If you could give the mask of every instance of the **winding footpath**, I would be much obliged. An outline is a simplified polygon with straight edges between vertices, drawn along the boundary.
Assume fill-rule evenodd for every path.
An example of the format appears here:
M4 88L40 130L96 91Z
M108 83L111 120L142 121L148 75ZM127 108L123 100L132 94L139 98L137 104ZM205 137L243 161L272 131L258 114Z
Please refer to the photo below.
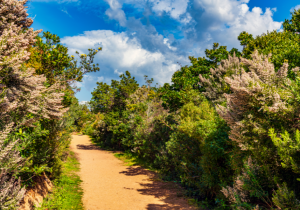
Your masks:
M76 153L80 163L80 170L79 175L82 181L82 187L84 192L83 199L83 203L86 210L171 210L195 210L196 208L188 205L187 200L182 197L178 197L180 189L176 184L163 182L156 179L155 180L156 174L137 166L125 166L124 162L114 157L113 152L105 151L100 149L92 144L88 136L84 136L72 135L71 149Z

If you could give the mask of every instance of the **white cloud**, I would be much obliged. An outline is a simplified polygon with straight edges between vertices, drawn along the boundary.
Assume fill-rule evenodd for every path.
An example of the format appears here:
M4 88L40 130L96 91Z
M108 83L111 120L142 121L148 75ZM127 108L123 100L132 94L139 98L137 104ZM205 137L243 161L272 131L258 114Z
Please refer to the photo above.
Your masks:
M293 13L295 9L296 10L300 9L300 5L298 5L296 6L291 8L290 11L291 12Z
M163 41L163 43L167 45L169 49L173 50L174 51L178 49L176 47L172 47L169 42L169 39L168 38L164 38Z
M120 71L117 70L119 69L115 69L114 72L115 74L120 75L124 73Z
M110 8L106 10L105 14L111 19L116 20L118 21L121 26L125 26L126 24L126 16L123 10L122 9L122 5L119 1L115 0L107 0L105 1L109 4Z
M65 37L61 39L61 43L66 44L69 50L70 55L75 55L75 50L82 54L89 48L93 48L95 43L102 43L103 49L95 57L95 63L99 63L100 71L101 74L110 75L105 77L106 80L115 77L114 74L118 74L127 70L129 70L132 75L136 77L142 77L146 74L150 77L154 78L155 82L162 84L166 82L170 82L171 77L174 72L181 67L175 62L186 61L187 59L174 54L170 55L166 55L159 52L151 52L143 49L139 41L135 38L129 38L125 32L118 33L108 30L96 30L92 31L86 31L82 36ZM90 75L85 76L83 85L88 89L91 89L91 84L95 84L97 79Z
M82 105L87 104L89 102L87 101L80 101L79 104Z
M273 21L272 17L274 9L266 8L265 14L260 7L254 7L251 12L247 4L250 0L243 0L239 1L235 0L198 0L197 2L200 7L205 10L205 11L201 18L204 21L210 20L209 23L209 30L218 30L225 24L226 24L232 27L245 29L245 28L254 32L256 31L267 30L277 29L282 24L279 22Z
M197 34L203 37L211 37L211 42L218 42L222 45L228 46L228 49L235 47L241 49L237 37L242 31L246 31L255 36L260 35L269 31L278 30L282 27L282 22L274 21L272 17L274 12L276 11L276 8L266 8L264 13L260 7L255 7L250 10L247 4L250 0L239 0L241 1L233 0L195 0L195 10L204 11L202 15L198 16L194 13L193 17L196 21L199 27L195 29Z
M190 14L190 12L189 14L188 12L184 14L180 20L181 23L186 24L191 22L192 18Z
M223 35L225 41L227 38L227 42L233 43L233 45L237 45L240 43L237 39L237 37L242 31L246 31L254 36L254 37L263 33L267 33L267 31L271 32L271 31L280 29L282 25L282 22L278 22L273 20L272 15L273 17L273 13L270 8L266 8L266 10L264 14L262 10L262 9L258 7L254 7L251 12L248 6L246 7L243 5L239 5L238 7L242 12L237 15L236 16L233 20L226 23L231 27L227 29L226 29Z
M188 7L189 0L150 0L153 4L152 10L159 14L160 14L163 12L169 13L172 18L176 19L180 19L180 17L181 15L186 13L187 5ZM189 19L185 19L186 22Z

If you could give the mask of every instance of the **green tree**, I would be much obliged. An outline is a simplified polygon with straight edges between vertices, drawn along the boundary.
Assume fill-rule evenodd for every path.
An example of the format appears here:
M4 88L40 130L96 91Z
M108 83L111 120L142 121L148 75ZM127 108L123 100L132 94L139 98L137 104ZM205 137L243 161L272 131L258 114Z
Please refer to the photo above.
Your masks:
M131 132L128 128L127 122L128 118L128 113L126 110L127 99L139 86L137 82L134 77L131 77L131 75L127 70L124 74L120 75L121 81L113 80L111 81L111 85L102 82L97 84L97 88L92 91L91 108L94 113L105 113L104 117L103 122L96 132L100 140L100 141L104 142L105 146L108 146L119 149L124 149L124 147L121 143L123 139L131 136Z
M251 55L256 49L261 54L265 55L272 54L270 61L274 64L276 72L283 64L283 63L288 62L289 66L289 70L288 75L291 78L295 78L295 76L291 69L300 66L300 59L299 61L300 53L300 9L293 11L291 20L285 20L283 24L283 32L272 31L262 35L255 38L250 34L244 31L238 37L239 42L240 40L241 45L245 46L242 52L243 53L242 57L249 59L251 59Z
M286 19L283 24L283 27L284 31L289 31L295 33L300 32L300 9L296 10L293 10L295 11L291 12L292 17L291 20Z
M36 69L35 70L35 74L39 75L43 74L46 76L48 85L52 85L58 81L65 84L66 86L63 104L68 107L70 106L74 97L74 89L70 86L74 81L81 82L84 75L90 72L95 72L101 69L94 64L90 65L93 63L94 57L98 52L98 50L102 50L102 47L97 50L87 49L91 52L88 55L89 59L87 59L87 55L84 54L80 55L80 67L77 67L77 61L75 60L73 55L71 56L68 55L68 48L60 44L60 38L56 35L49 32L44 32L42 37L38 35L36 38L36 42L32 43L33 46L29 45L27 49L31 54L30 58L27 62L22 65ZM43 42L42 38L46 38L46 43ZM77 55L79 53L76 51ZM26 31L27 29L23 30Z
M27 49L31 52L30 60L24 64L28 67L32 67L36 69L36 74L40 75L43 74L47 77L49 85L51 85L57 81L63 82L67 82L76 81L81 82L84 74L91 72L95 72L101 69L94 64L90 65L93 63L94 57L98 52L102 50L101 46L98 50L88 49L89 53L88 55L82 54L80 56L81 61L80 62L81 66L77 68L77 62L74 58L74 56L68 56L68 48L60 44L60 38L56 35L49 32L44 32L42 36L37 35L36 40L34 44ZM42 38L46 38L46 43L42 42ZM80 55L79 54L76 50L76 54ZM86 58L89 57L89 59Z
M97 87L92 93L92 97L91 102L92 108L95 113L99 112L104 113L106 113L110 111L112 106L113 106L115 94L115 90L109 85L105 83L101 82L97 82Z
M245 32L240 34L238 38L243 44L247 44L243 51L243 57L251 60L251 55L256 49L261 54L267 55L272 54L270 61L274 64L276 72L283 64L283 63L287 61L289 65L289 72L288 77L294 77L290 70L295 67L300 65L300 59L299 61L300 53L300 45L299 38L300 40L300 35L289 31L279 32L273 31L261 36L257 36L256 38L251 39L249 34L247 37Z
M172 83L171 85L167 83L160 89L162 100L164 101L163 106L171 111L175 111L182 107L185 104L193 100L196 93L196 95L205 90L205 88L199 85L199 73L207 78L210 74L210 69L215 68L220 64L221 60L227 59L229 55L233 55L234 53L238 56L242 55L236 48L232 48L232 50L228 51L226 46L219 46L218 42L213 44L213 49L210 50L206 49L205 53L207 58L203 57L196 58L192 56L189 57L192 64L191 66L187 66L181 67L181 69L175 72L172 77ZM191 94L186 94L184 93L189 90L195 93L193 97L189 98L184 97L188 95L191 96Z
M96 88L92 93L91 106L94 112L102 112L106 113L111 111L120 113L124 110L126 109L126 100L129 96L131 94L135 92L139 85L135 79L135 77L131 77L131 75L128 70L127 72L126 70L125 74L120 75L121 80L120 81L114 80L111 81L111 85L101 82L97 82L97 86Z

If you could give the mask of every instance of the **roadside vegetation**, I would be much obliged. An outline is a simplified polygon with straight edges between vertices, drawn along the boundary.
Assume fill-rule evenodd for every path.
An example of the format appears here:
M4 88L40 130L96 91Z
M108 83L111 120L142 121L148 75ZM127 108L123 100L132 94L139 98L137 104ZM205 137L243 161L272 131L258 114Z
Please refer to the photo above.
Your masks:
M69 151L69 155L62 165L62 172L60 177L54 181L54 187L52 192L45 198L43 202L42 207L36 209L41 210L54 209L69 210L73 209L74 210L83 210L82 198L83 192L80 186L81 181L79 176L75 173L79 171L80 167L79 163L75 155L72 151Z
M145 85L140 86L128 70L117 80L112 80L110 85L100 81L92 93L92 98L89 104L88 120L82 122L81 132L90 135L95 143L103 148L124 152L116 155L131 164L138 163L152 170L159 171L163 180L180 183L186 190L186 195L192 197L197 205L212 209L300 209L299 172L300 157L299 122L299 104L300 77L299 70L300 10L292 12L292 19L284 21L282 33L274 31L255 37L244 31L237 38L244 47L243 51L234 48L228 51L226 47L214 42L213 48L205 51L207 57L199 58L189 57L192 65L182 67L172 75L172 84L165 84L161 87L152 86L153 80L145 76Z
M54 182L56 187L43 204L43 208L64 209L81 209L81 191L79 187L80 179L72 172L78 170L78 164L73 154L64 161L67 155L72 131L90 135L95 143L103 148L121 151L126 155L116 155L160 172L163 180L177 182L186 189L186 195L193 198L193 202L210 209L239 209L243 210L274 209L300 209L300 190L299 186L300 162L300 126L299 122L300 98L300 9L293 12L291 20L285 20L282 33L274 31L255 37L244 31L237 38L244 49L240 51L234 48L228 51L227 47L214 43L212 48L205 51L206 57L201 58L189 57L191 65L182 67L172 75L172 83L161 86L152 86L153 80L145 76L145 85L140 85L128 71L121 75L119 80L112 80L110 85L99 81L93 92L91 101L87 104L80 105L75 96L77 89L74 84L81 82L85 74L101 70L93 63L94 56L102 49L89 49L88 55L78 53L80 60L79 66L73 56L67 55L68 49L59 43L59 37L46 31L40 37L39 32L29 28L33 21L29 18L24 6L27 1L1 0L0 6L0 40L0 209L17 209L25 193L27 187L35 185L31 179L44 173Z
M63 160L66 156L71 138L71 132L76 131L75 119L72 114L73 108L80 105L74 95L76 90L73 86L74 82L80 82L85 74L99 70L92 61L93 57L101 48L97 50L89 49L90 55L80 55L80 67L72 56L67 55L67 48L60 44L60 38L48 32L44 32L42 36L38 35L42 30L34 31L30 27L33 22L28 16L25 5L27 1L3 0L0 5L0 93L0 209L17 209L26 192L26 188L34 186L33 178L45 174L60 187L65 178L63 167L65 166Z

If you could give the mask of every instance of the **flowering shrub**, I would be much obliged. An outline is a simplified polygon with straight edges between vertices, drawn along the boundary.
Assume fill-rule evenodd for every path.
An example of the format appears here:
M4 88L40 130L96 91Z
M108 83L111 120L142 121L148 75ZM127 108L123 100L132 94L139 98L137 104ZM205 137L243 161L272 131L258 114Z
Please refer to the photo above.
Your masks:
M20 179L16 180L12 175L17 173L19 167L23 165L24 159L20 156L19 152L15 149L19 144L19 140L11 139L7 141L8 134L12 131L13 123L8 124L8 125L1 129L0 140L0 198L0 209L14 209L18 205L20 201L23 197L25 192L24 188L21 189L20 183Z
M292 20L284 22L284 32L271 32L265 35L254 37L246 32L241 32L238 38L244 47L242 54L236 49L229 50L215 42L212 50L206 50L207 59L190 57L192 65L183 67L174 73L171 83L159 88L149 87L153 80L146 80L147 86L140 87L128 71L122 76L120 81L113 80L111 84L97 83L97 88L92 92L91 109L95 114L85 128L85 132L93 136L102 146L125 151L134 155L162 173L165 179L179 182L185 186L189 195L194 196L199 200L209 199L209 203L222 209L299 209L300 191L298 187L300 158L299 109L300 76L298 70L299 60L299 23L299 10L292 13Z
M5 0L0 2L1 4L0 12L2 20L0 22L0 90L0 129L1 133L0 142L0 187L1 191L0 196L0 209L15 209L25 192L24 188L20 189L20 179L15 181L15 177L24 167L24 159L17 148L23 147L28 140L28 137L22 135L23 133L22 129L26 127L31 126L41 118L55 119L60 117L66 110L61 105L62 98L63 94L55 91L63 87L56 84L49 88L43 85L46 79L44 76L33 76L34 70L21 68L21 64L28 59L30 54L26 50L28 44L33 42L35 35L41 31L33 32L32 28L22 33L22 27L31 26L32 20L26 19L27 14L24 8L25 1L13 1Z
M220 115L227 123L231 128L229 137L235 144L235 150L239 157L232 160L232 165L237 167L237 175L244 167L242 161L246 159L250 154L256 162L257 173L248 178L253 183L248 185L238 185L254 199L247 200L251 203L255 202L256 197L267 205L272 206L269 196L276 187L276 183L284 181L287 183L287 187L291 189L295 192L297 197L300 193L295 186L299 171L298 167L299 163L298 153L299 149L299 133L298 128L299 104L298 100L299 80L299 68L292 69L296 76L296 80L292 80L287 77L288 73L288 64L284 63L282 67L276 72L273 64L268 61L271 55L267 56L259 55L256 50L252 55L252 59L250 60L243 58L230 58L226 61L224 66L218 68L223 68L225 75L226 70L232 72L222 80L230 87L231 94L223 94L227 101L226 106L222 105L217 105L217 110ZM289 133L295 134L295 139L290 139Z
M53 178L59 175L64 152L70 141L70 130L66 127L73 124L72 119L67 118L68 106L74 103L74 92L70 86L73 80L81 81L83 74L93 71L99 70L100 68L90 67L91 61L86 62L86 56L82 56L82 60L81 64L86 67L86 71L80 71L81 68L76 68L76 62L70 64L65 53L66 48L59 46L57 50L53 49L50 54L45 52L49 50L48 45L43 45L37 35L42 30L34 31L28 28L33 21L27 18L27 14L24 6L28 0L1 0L0 5L0 116L0 209L16 209L24 194L26 185L31 184L32 176L37 176L45 171ZM65 66L70 67L69 71L65 71L65 76L61 72L54 72L54 75L44 71L46 69L50 70L50 66L55 67L59 70ZM59 38L48 33L44 35L49 39L54 39L55 43L59 42ZM41 56L35 56L43 47L45 54L40 53ZM60 59L62 53L64 58L60 63L56 63L56 59ZM91 59L95 53L91 52L89 55ZM33 49L31 45L39 45Z
M166 179L176 180L193 189L194 195L201 195L203 199L206 195L215 196L220 193L221 188L218 182L230 183L233 171L229 169L229 153L225 154L227 150L231 148L229 139L227 134L228 128L224 122L217 114L210 102L206 100L204 96L197 95L194 89L190 89L186 94L184 100L185 105L174 113L170 114L163 106L163 103L160 97L161 92L149 86L141 86L134 93L130 94L126 101L126 110L122 111L122 115L115 112L110 112L98 114L99 118L94 122L94 130L92 136L102 143L103 146L111 146L115 147L113 140L117 140L120 148L132 153L150 166L159 170L163 173ZM117 124L112 119L112 115L119 116ZM106 110L106 106L102 106L102 110Z

